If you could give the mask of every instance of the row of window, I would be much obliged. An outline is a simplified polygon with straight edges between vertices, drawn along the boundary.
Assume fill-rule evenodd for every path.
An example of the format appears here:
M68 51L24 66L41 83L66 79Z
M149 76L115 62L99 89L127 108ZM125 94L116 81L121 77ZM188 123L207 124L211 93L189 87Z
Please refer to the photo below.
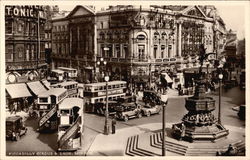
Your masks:
M153 55L154 57L153 56L154 60L156 58L164 58L171 57L172 55L172 45L164 46L166 45L162 45L161 44L160 49L158 45L154 45Z
M52 32L53 31L54 32L67 31L68 30L68 26L66 25L58 26L60 25L56 26L53 26Z
M124 58L128 57L128 45L126 44L100 44L100 48L98 54L99 52L99 56L105 57L118 58ZM106 51L105 49L106 47Z
M54 42L53 47L54 45L53 50L53 52L57 54L67 54L68 52L68 44L67 43L61 44L60 43L56 44Z
M37 45L35 44L29 44L25 45L21 44L16 44L15 46L11 44L6 45L6 52L5 50L6 56L6 60L8 61L19 60L29 61L30 60L34 60L38 59L36 58L38 55L38 58L44 58L45 56L45 46L43 42L40 46L40 52L37 56ZM14 57L15 54L15 59ZM15 48L15 51L14 49Z
M38 28L41 36L41 38L43 38L45 34L44 29L44 23L39 24L39 28L38 26L37 28L38 24L39 23L26 20L9 20L5 21L5 29L6 34L20 34L32 36L36 36L38 32Z

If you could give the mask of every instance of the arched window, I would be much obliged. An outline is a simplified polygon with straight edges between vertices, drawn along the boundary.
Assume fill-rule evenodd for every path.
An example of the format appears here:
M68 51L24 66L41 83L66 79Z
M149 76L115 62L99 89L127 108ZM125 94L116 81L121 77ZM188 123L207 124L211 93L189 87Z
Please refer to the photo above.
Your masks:
M105 34L102 32L101 31L99 35L101 40L104 40L105 38Z
M108 39L111 40L112 38L112 34L113 33L109 32L107 34Z
M115 33L115 37L116 39L120 39L120 34L117 30Z
M158 34L160 33L156 32L154 34L154 40L158 40L160 35Z
M161 35L161 39L163 40L167 39L167 35L164 31Z

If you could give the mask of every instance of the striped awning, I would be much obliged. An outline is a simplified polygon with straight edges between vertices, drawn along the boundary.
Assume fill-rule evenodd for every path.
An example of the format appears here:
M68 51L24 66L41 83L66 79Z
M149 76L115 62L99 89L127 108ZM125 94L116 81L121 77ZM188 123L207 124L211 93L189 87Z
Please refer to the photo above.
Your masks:
M161 73L164 77L168 84L169 83L173 83L173 81L169 76L167 73Z
M46 88L49 89L50 89L50 82L46 81L48 80L45 80L41 81Z
M12 99L19 98L30 97L32 96L28 89L26 84L24 83L20 83L18 84L10 84L6 85L6 90L8 94L9 94Z
M35 95L39 95L41 93L45 91L47 91L47 90L40 81L33 81L35 82L31 82L27 83L27 84L30 89Z

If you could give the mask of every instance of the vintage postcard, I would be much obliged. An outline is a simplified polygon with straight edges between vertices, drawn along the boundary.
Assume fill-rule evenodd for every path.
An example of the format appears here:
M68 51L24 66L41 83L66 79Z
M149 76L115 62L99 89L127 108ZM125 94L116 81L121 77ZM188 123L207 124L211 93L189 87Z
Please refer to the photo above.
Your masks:
M249 48L249 1L110 1L1 1L1 83L1 159L54 159L58 157L64 159L73 158L77 159L86 158L133 158L188 159L198 158L211 159L221 158L226 159L234 155L238 159L248 159L247 134L249 130L246 104L247 94L247 63L246 59Z

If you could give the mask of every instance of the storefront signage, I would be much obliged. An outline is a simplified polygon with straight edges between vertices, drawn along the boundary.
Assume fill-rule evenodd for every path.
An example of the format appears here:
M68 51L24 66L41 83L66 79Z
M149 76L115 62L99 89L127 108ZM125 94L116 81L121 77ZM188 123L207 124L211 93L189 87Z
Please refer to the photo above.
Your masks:
M6 6L5 8L5 12L6 16L10 16L25 17L37 17L38 12L39 14L39 18L44 18L46 17L45 13L42 8L42 6Z

